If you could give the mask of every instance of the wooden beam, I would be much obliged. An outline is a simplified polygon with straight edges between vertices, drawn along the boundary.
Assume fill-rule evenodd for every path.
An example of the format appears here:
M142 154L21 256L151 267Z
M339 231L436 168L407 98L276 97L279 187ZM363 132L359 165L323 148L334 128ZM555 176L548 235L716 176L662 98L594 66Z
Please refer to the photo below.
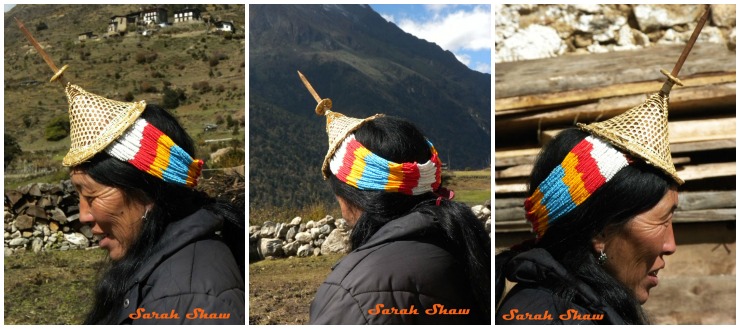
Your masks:
M519 165L505 169L500 171L496 171L495 176L497 178L504 178L523 177L530 176L533 166L532 164L525 164L523 165Z
M677 169L678 176L682 179L686 181L717 177L736 176L736 162L730 162L728 163L710 163L697 165L685 166Z
M736 148L736 141L735 137L730 139L722 139L706 141L688 142L670 144L670 147L672 154L679 153L685 153L699 151L703 151L723 149L731 149Z
M526 95L543 94L600 88L638 82L655 81L655 86L647 92L655 92L666 78L658 70L672 68L684 45L656 45L632 51L624 51L596 54L568 55L545 59L499 63L495 64L495 98L500 99ZM698 43L693 49L678 78L687 81L691 78L736 71L736 53L722 44Z
M647 97L643 94L597 99L581 105L554 108L546 110L532 111L524 109L518 112L497 113L495 119L496 132L501 136L506 133L527 130L534 130L543 127L547 128L556 125L575 125L575 122L590 122L606 120L642 103ZM672 117L678 114L697 112L724 112L731 110L734 115L734 105L736 101L736 83L731 83L712 85L690 88L679 88L671 92L669 110Z
M736 191L693 191L691 192L679 192L679 202L677 210L685 211L692 210L697 210L719 208L736 208Z
M729 117L727 118L687 120L668 122L669 140L670 143L682 143L703 141L714 140L731 139L735 138L736 132L736 117ZM564 129L555 129L551 130L542 130L540 137L541 143L544 145Z
M590 101L603 98L619 96L638 95L642 95L656 93L662 85L662 82L648 81L612 85L601 87L586 89L573 90L551 93L526 95L500 99L495 99L495 111L496 115L515 112L520 113L524 111L532 111L544 108ZM736 73L733 71L716 75L696 77L682 79L685 87L693 87L735 82Z

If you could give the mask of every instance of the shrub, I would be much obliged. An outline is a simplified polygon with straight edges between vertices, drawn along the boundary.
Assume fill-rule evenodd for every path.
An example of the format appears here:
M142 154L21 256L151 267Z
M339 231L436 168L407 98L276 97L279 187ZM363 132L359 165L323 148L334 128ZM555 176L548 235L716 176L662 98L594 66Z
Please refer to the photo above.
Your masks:
M134 96L132 92L130 91L128 91L124 96L124 101L129 102L130 102L134 100Z
M23 153L16 140L13 136L6 132L4 135L4 161L7 168L7 163L9 163L18 156Z
M48 29L48 27L46 23L44 22L40 22L40 23L36 25L36 31L40 31Z
M151 63L157 59L158 55L156 52L140 52L135 55L135 60L138 64Z
M69 120L66 114L54 118L46 125L45 132L45 139L49 141L57 141L62 139L69 135L70 125Z
M233 148L225 154L221 156L215 164L217 167L224 168L229 168L239 166L245 164L245 152L242 150Z
M206 93L212 90L212 88L209 83L208 81L199 81L201 82L196 82L191 85L192 89L197 90L202 94Z
M154 93L158 92L158 89L153 85L148 82L144 81L142 83L141 81L140 91L143 92Z
M183 90L179 89L173 89L166 87L163 94L162 105L165 109L174 109L179 106L181 101L185 101L186 97Z

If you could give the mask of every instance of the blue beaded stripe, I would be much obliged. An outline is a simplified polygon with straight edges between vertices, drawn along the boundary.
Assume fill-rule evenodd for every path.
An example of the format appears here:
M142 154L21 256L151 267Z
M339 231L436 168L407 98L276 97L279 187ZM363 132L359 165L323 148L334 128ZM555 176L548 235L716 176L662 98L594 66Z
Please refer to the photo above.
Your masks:
M564 215L576 207L575 203L572 200L570 195L568 186L562 180L565 176L564 168L559 164L548 176L542 183L539 188L543 195L542 203L548 211L548 224L552 224L555 220Z
M386 160L373 153L371 153L364 158L365 166L361 177L357 180L357 185L360 190L384 190L388 181L388 178L390 170L388 160Z

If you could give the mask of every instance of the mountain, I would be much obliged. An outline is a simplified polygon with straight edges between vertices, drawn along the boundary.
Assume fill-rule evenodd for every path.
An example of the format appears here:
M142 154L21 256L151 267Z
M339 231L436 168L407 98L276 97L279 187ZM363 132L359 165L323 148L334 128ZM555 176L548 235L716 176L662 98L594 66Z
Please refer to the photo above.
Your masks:
M457 60L453 54L432 43L416 38L388 22L366 5L249 5L249 120L250 206L304 205L311 202L333 200L320 174L320 167L327 148L324 119L314 115L315 101L298 78L297 69L305 75L322 98L332 98L334 110L353 117L365 117L378 113L402 117L416 124L436 146L444 162L454 169L489 167L491 138L491 75L471 70Z

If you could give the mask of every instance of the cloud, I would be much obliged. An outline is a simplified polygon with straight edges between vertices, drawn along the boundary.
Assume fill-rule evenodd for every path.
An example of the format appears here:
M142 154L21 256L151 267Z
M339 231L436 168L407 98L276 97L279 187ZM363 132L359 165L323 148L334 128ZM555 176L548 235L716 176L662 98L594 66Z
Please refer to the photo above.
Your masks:
M477 62L472 68L477 71L480 72L487 73L491 73L491 67L489 63L487 63Z
M459 61L467 66L470 66L471 58L471 56L466 54L454 54L458 61Z
M395 17L393 15L389 14L385 14L381 13L381 17L383 18L387 21L395 24Z
M427 10L432 12L436 14L438 14L444 10L446 8L451 7L451 5L437 4L430 4L428 5L424 5Z
M444 49L452 51L463 50L477 50L490 49L492 44L491 33L491 15L490 8L482 6L477 6L468 11L457 9L449 10L443 14L435 15L427 21L416 21L406 18L402 19L396 23L400 28L409 33L421 38L437 44Z

